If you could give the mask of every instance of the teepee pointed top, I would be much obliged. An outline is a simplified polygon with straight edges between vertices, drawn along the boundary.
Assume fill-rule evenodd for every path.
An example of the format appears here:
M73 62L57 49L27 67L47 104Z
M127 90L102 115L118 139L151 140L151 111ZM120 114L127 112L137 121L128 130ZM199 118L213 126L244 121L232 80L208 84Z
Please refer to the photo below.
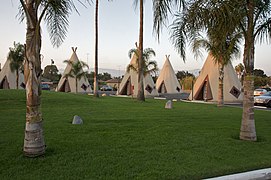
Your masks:
M72 51L75 53L76 53L77 47L72 47Z

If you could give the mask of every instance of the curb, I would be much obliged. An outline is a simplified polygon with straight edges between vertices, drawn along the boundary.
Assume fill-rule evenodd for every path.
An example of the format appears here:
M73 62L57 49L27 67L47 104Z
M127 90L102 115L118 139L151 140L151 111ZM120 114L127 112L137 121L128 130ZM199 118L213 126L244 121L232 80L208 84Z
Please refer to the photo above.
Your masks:
M205 179L206 180L270 180L271 178L271 168L266 168L268 169L264 169L252 171L241 173L230 175L223 176L211 178Z

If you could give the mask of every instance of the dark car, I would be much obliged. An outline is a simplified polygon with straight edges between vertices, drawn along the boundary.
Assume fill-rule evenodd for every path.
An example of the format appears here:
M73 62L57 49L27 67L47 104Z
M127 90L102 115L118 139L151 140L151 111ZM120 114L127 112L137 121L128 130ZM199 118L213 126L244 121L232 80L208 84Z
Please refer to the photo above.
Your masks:
M113 91L113 88L112 87L108 85L105 85L101 87L100 90L103 91Z
M262 105L264 106L271 107L271 91L268 92L260 96L254 97L254 105Z

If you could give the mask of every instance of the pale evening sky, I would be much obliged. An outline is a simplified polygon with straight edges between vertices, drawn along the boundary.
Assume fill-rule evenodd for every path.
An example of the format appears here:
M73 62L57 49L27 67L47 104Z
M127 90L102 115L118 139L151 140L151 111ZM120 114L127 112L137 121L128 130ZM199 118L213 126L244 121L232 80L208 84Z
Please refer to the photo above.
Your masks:
M113 1L101 0L99 8L99 68L104 68L125 70L130 61L128 57L128 52L131 48L135 48L135 42L138 41L139 21L139 9L135 10L133 4L133 0L117 0ZM94 4L86 9L79 4L77 4L80 15L74 12L69 19L70 23L67 37L62 45L58 48L54 48L51 44L46 28L42 23L42 49L41 53L44 57L42 64L42 68L51 63L49 62L52 58L59 69L64 69L66 65L63 60L69 59L72 53L71 47L78 47L77 52L79 59L88 63L91 69L94 65ZM154 49L157 55L152 59L157 61L160 70L164 64L165 56L170 54L170 60L175 71L182 70L186 70L201 69L207 54L204 54L203 58L195 59L189 48L187 51L187 59L185 64L176 52L169 39L168 29L164 28L161 37L160 44L152 34L152 1L149 0L145 2L144 33L144 48L150 47ZM25 41L25 22L20 23L16 16L18 12L19 0L4 0L0 7L1 26L0 31L1 36L0 43L0 62L3 67L10 47L12 47L14 41L24 43ZM256 45L255 68L263 69L267 75L271 75L270 50L270 44ZM232 60L234 66L242 61L242 53L240 58Z

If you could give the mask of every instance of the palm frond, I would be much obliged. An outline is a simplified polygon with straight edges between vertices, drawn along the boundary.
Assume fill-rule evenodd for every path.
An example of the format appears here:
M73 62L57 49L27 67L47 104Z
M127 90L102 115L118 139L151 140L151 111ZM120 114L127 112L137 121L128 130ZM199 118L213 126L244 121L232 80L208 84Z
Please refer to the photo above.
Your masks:
M132 49L130 49L128 53L128 57L131 59L133 54L135 54L138 58L139 54L138 56L138 50L134 48Z
M53 0L48 2L49 4L48 8L45 15L45 20L49 34L51 42L52 42L53 46L59 47L66 37L68 25L69 23L68 18L70 14L74 7L74 5L72 1L66 0Z

